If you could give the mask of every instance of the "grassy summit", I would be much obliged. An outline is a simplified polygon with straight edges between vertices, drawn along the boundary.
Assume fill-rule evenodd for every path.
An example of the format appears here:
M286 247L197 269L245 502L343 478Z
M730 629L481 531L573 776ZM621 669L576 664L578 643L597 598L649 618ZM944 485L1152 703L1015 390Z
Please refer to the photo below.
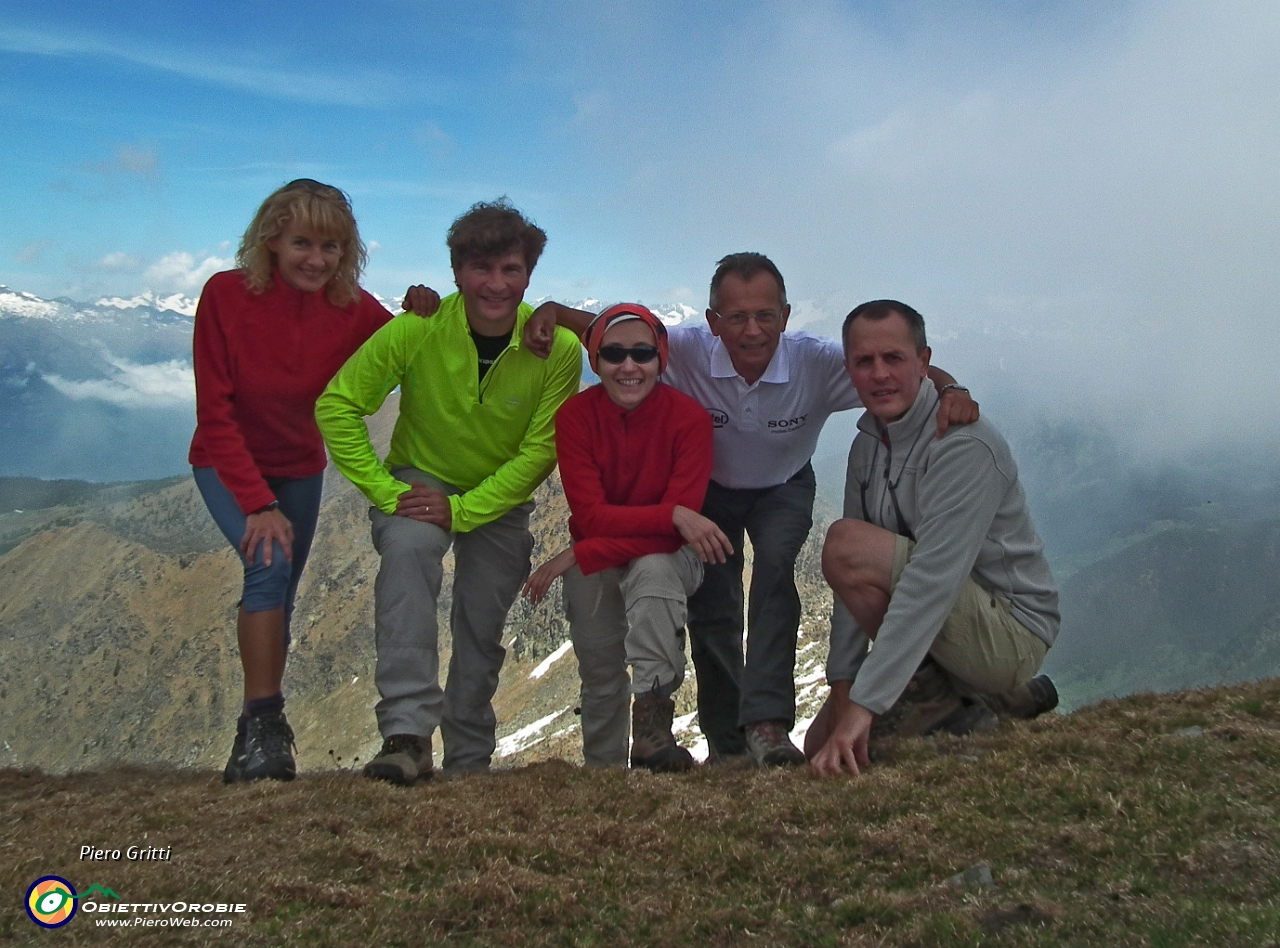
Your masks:
M399 790L343 772L303 775L295 783L226 787L210 772L118 770L53 777L38 772L0 771L0 879L8 896L0 907L0 944L95 944L108 937L84 911L58 932L40 932L22 912L22 893L40 875L60 874L82 891L95 883L111 888L124 902L215 901L248 903L248 911L223 931L133 928L128 944L313 945L1277 945L1280 937L1280 680L1208 691L1128 698L971 738L903 742L860 780L816 781L805 773L707 767L687 776L587 771L558 762ZM83 845L173 847L170 862L82 862L77 855ZM950 885L947 879L980 863L989 866L994 885Z

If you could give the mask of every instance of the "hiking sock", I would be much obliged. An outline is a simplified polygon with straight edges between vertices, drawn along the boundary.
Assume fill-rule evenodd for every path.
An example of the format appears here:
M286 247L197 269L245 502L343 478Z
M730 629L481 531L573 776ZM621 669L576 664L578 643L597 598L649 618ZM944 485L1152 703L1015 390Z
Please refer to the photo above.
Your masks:
M282 713L286 702L281 691L275 694L264 698L249 699L244 702L244 709L240 721L246 721L251 718L274 713Z

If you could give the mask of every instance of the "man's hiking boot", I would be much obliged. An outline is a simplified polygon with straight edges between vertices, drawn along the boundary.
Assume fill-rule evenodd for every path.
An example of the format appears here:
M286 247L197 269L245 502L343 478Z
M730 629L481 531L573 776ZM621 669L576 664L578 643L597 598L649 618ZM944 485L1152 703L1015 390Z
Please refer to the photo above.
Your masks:
M230 757L224 769L223 778L224 783L230 784L244 781L245 749L245 732L238 726Z
M998 695L982 695L981 700L999 716L1027 720L1032 719L1057 707L1059 698L1056 688L1050 678L1045 675L1039 675L1006 693Z
M763 721L748 725L744 731L749 752L757 765L777 767L802 765L807 762L804 753L791 742L786 725L777 721Z
M892 736L903 737L922 736L932 731L952 715L962 711L964 704L946 672L930 657L926 656L897 701L883 714L876 718L870 732L870 739L874 741Z
M751 767L756 764L749 751L744 751L736 753L724 754L719 753L713 748L709 746L707 758L704 762L706 766L732 768Z
M429 780L433 774L431 738L403 734L387 737L379 754L366 764L362 771L365 777L392 782L398 785L409 786L420 780Z
M999 725L999 719L993 711L980 701L972 701L968 699L961 699L961 706L957 709L931 725L923 732L925 736L942 733L954 736L964 736L996 729Z
M632 767L642 767L656 773L689 771L696 765L688 750L678 745L672 733L672 725L674 714L674 700L651 692L635 697L632 710L632 741L630 759Z
M282 711L257 716L249 719L245 727L243 760L239 780L250 781L267 778L286 781L294 779L297 771L292 751L295 746L293 733Z

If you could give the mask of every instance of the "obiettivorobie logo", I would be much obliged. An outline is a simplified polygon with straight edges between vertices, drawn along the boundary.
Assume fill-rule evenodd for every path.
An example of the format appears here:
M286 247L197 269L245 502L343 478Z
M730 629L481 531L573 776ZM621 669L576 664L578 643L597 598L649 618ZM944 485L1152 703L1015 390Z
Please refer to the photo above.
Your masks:
M45 928L57 928L66 925L75 916L78 906L78 901L98 893L105 897L119 899L118 895L111 890L95 884L91 885L81 897L69 881L56 876L46 876L34 881L28 890L25 904L28 915L35 924Z
M199 918L200 915L236 913L240 915L248 911L246 903L158 902L123 902L115 891L94 883L79 895L69 881L57 876L48 875L37 879L28 889L25 904L28 915L35 924L44 928L58 928L68 924L78 911L109 915L106 919L97 919L97 926L122 927L228 927L234 922L232 918ZM108 899L117 900L113 905Z

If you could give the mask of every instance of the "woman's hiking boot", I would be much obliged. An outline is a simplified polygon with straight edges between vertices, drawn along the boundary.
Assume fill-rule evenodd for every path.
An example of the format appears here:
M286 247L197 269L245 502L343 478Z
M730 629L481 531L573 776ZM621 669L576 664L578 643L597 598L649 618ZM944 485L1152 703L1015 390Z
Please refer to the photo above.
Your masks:
M651 691L635 697L632 710L632 742L630 759L632 767L643 767L656 773L689 771L694 767L695 763L689 751L677 744L672 732L672 725L674 714L674 700Z
M292 751L295 747L293 731L287 721L283 711L254 716L246 722L243 737L238 733L231 758L224 772L224 782L252 781L266 778L288 781L296 777L296 766ZM237 760L236 751L241 750L241 755Z

